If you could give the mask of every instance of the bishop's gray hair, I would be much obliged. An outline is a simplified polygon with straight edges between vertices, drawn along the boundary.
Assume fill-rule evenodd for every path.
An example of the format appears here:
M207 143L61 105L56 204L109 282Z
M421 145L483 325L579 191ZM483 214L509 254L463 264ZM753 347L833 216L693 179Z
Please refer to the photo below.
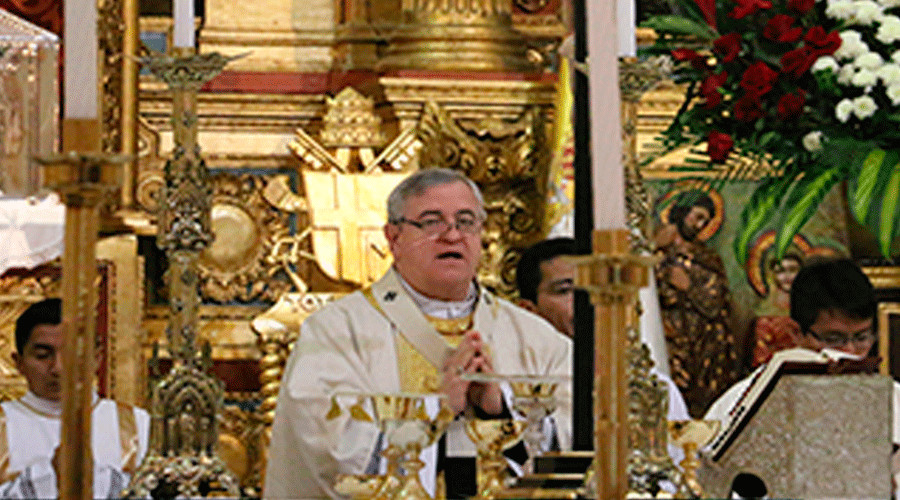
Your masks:
M477 216L486 220L483 197L479 188L474 182L459 171L445 168L429 168L417 171L400 182L391 192L387 200L388 223L395 224L402 218L407 200L411 197L420 195L433 186L462 182L471 189L479 204Z

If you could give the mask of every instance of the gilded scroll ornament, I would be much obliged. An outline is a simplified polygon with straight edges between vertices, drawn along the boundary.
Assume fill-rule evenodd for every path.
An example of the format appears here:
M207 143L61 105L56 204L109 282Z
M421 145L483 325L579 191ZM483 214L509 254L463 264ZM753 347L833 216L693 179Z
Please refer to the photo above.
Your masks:
M235 301L245 303L260 300L273 301L290 287L285 279L272 278L266 261L278 237L289 232L289 214L278 210L267 202L263 195L264 181L258 176L247 174L242 175L218 174L210 178L211 194L211 231L216 237L203 251L198 262L198 276L201 295L204 300L222 303Z

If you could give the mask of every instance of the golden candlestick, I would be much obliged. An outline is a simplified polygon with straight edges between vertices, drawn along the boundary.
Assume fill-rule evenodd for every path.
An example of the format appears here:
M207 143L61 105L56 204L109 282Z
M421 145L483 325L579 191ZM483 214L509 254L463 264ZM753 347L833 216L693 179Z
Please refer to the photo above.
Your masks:
M168 262L169 318L166 334L173 365L169 373L154 382L151 389L151 433L148 453L133 477L125 495L131 497L197 497L212 494L239 495L238 481L216 454L218 412L222 405L224 383L208 373L211 362L208 344L198 350L196 335L201 301L197 280L199 255L213 239L211 228L211 191L208 171L202 158L197 140L197 93L202 85L214 77L233 59L216 54L197 55L192 48L174 48L174 56L158 55L141 60L156 76L168 84L172 92L174 147L172 158L165 165L165 185L162 190L157 243L166 253Z
M95 283L97 272L95 249L99 230L99 208L114 187L102 183L103 171L109 167L127 161L127 156L92 153L72 153L35 158L54 172L49 178L66 179L51 187L59 193L66 207L65 221L62 288L63 304L63 340L62 411L60 457L58 492L62 499L93 499L93 458L91 446L91 420L93 391L95 334L97 293Z
M623 499L629 489L628 472L629 453L628 432L629 387L628 372L628 330L635 326L639 290L648 280L648 266L652 264L652 258L629 254L629 233L626 229L596 230L593 236L593 255L570 259L577 265L576 286L588 292L595 307L594 411L595 459L592 465L593 486L588 493L599 499Z

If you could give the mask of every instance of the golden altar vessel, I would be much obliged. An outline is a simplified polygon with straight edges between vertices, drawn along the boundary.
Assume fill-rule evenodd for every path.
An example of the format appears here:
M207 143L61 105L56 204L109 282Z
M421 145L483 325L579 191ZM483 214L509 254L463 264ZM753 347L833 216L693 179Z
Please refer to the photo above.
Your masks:
M330 420L342 414L341 400L350 399L356 401L346 410L352 420L376 423L385 439L385 449L381 452L387 461L386 474L375 477L357 477L356 481L344 476L336 478L336 485L342 486L348 495L364 495L369 491L375 490L369 498L399 500L419 500L432 498L419 479L419 470L425 465L419 457L422 450L435 443L444 433L454 418L453 413L444 403L445 396L440 394L385 393L371 394L337 393L332 396L332 406L327 416ZM437 403L438 407L430 416L427 406L429 400ZM404 475L398 473L402 468Z

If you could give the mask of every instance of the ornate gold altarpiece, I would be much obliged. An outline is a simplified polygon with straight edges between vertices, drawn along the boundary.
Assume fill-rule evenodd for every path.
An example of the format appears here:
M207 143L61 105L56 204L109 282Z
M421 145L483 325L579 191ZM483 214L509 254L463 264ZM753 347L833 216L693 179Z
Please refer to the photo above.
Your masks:
M327 182L338 191L362 178L383 179L418 168L420 164L461 168L484 188L489 214L483 275L500 293L510 293L517 250L543 237L543 203L549 153L546 139L553 116L554 76L541 68L564 32L559 3L518 1L513 3L473 1L448 15L471 21L473 30L493 34L491 45L469 48L457 67L432 68L419 54L429 47L420 38L444 18L430 15L426 3L358 2L312 2L300 9L271 0L251 3L209 2L199 38L200 52L254 50L198 93L196 128L211 175L211 225L217 239L199 256L198 340L212 343L213 371L226 381L226 400L239 404L225 406L218 446L247 493L258 492L262 471L266 423L270 421L279 370L303 317L332 298L368 282L387 264L385 248L373 230L373 221L360 220L355 233L331 221L312 183ZM130 244L109 245L119 262L128 269L127 303L136 306L116 311L110 319L144 346L139 357L133 349L110 361L117 397L146 404L147 361L154 341L164 341L168 314L166 291L156 277L164 264L150 241L157 233L158 192L164 181L163 166L174 146L171 110L172 96L165 84L142 76L138 95L129 94L127 83L134 66L113 64L108 57L103 147L137 150L140 160L126 171L119 202L133 235ZM133 4L107 2L100 37L127 50L136 23ZM648 98L635 127L639 134L663 127L679 101L664 92ZM388 36L402 9L412 10L421 22L409 37ZM357 198L383 202L383 191ZM444 41L459 41L459 33L443 33ZM156 30L160 23L151 19L141 26ZM130 124L129 105L140 107Z

